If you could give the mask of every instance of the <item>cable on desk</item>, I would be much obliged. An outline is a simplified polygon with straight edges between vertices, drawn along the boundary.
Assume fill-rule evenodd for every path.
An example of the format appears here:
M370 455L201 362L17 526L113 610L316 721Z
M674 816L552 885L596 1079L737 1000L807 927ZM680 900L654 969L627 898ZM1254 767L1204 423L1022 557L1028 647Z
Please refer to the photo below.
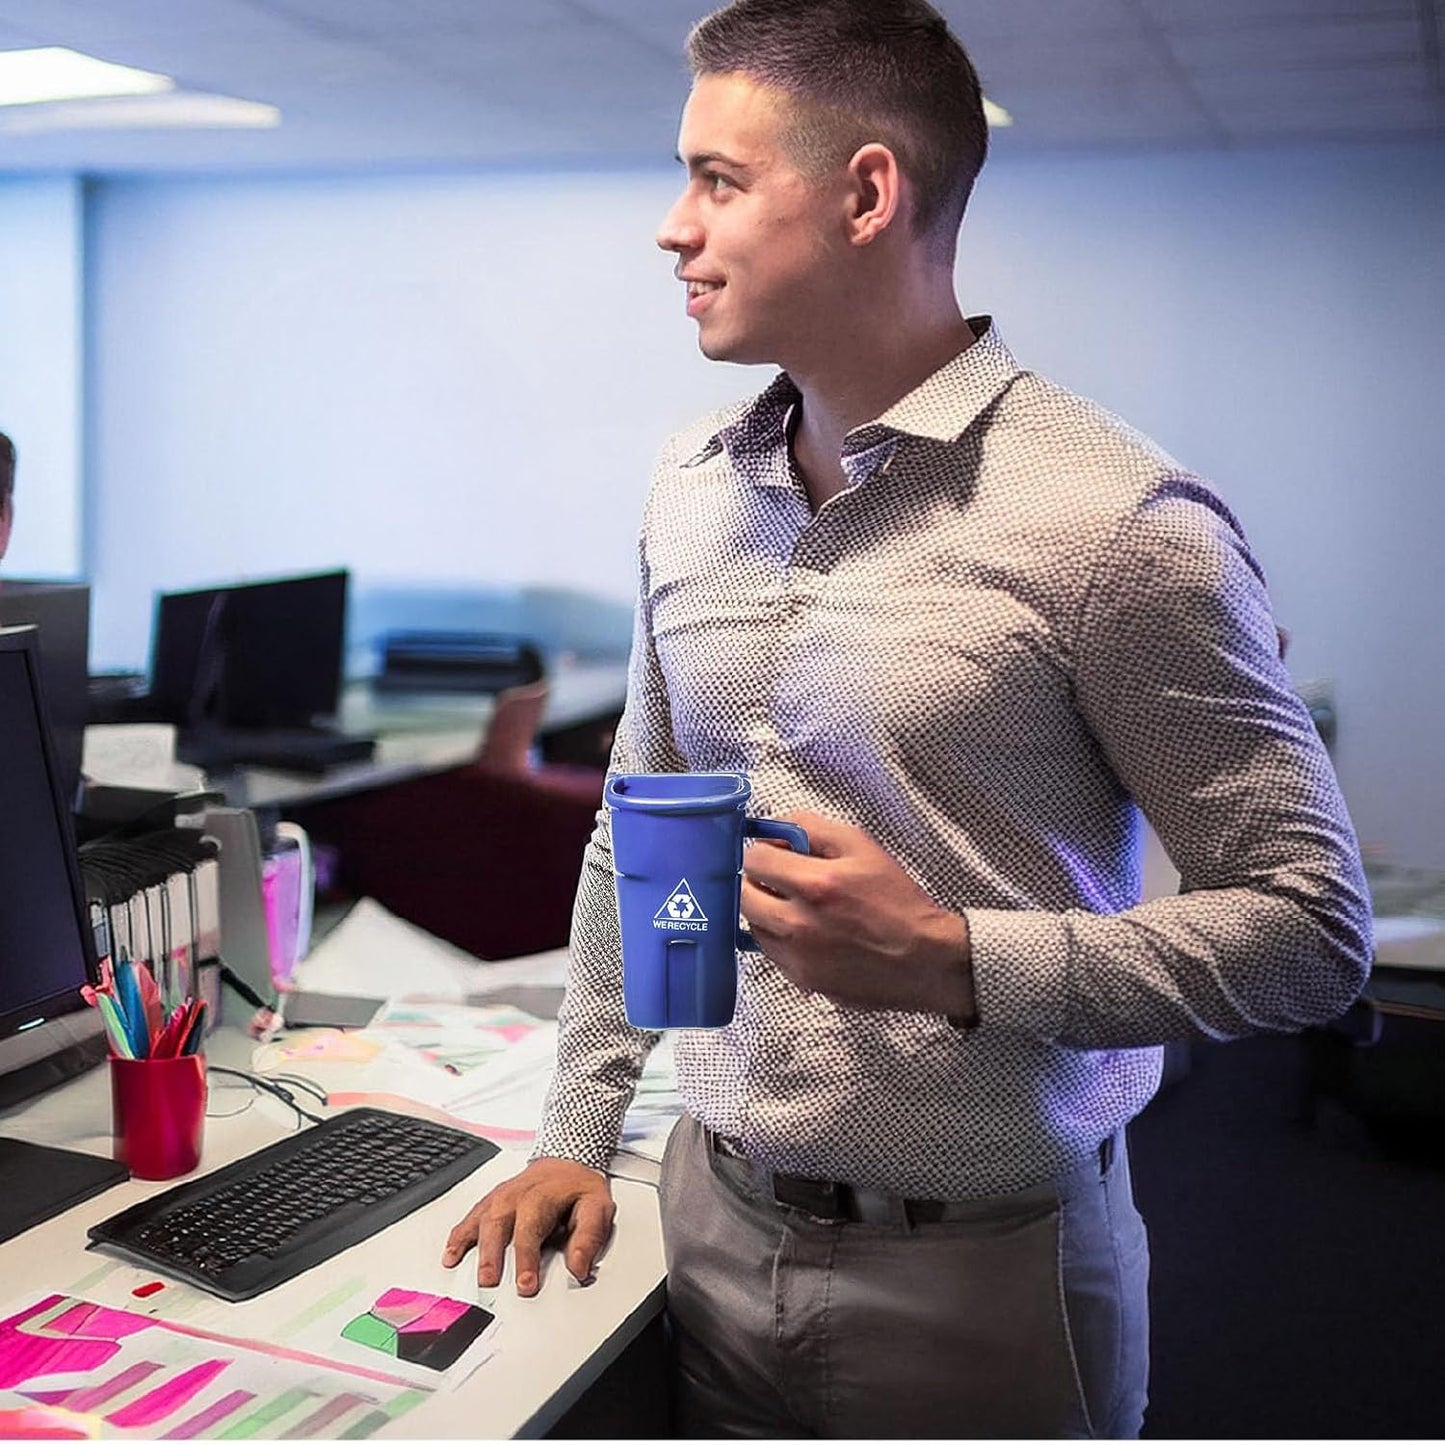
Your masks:
M234 1077L247 1083L255 1090L271 1094L293 1110L300 1118L313 1123L323 1123L322 1117L304 1108L297 1102L295 1094L285 1084L244 1071L218 1065L208 1065L206 1073ZM286 1082L297 1085L302 1091L316 1098L324 1105L326 1101L326 1096L308 1081L297 1080L289 1077Z
M293 1085L309 1095L324 1107L329 1104L329 1094L314 1081L295 1073L274 1072L264 1076L269 1079L280 1083Z

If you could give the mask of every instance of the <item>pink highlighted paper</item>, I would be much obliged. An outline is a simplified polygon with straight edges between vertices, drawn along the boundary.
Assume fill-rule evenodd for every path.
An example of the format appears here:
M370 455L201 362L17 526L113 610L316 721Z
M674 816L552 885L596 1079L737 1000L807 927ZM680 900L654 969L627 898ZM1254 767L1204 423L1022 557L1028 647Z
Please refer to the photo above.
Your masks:
M81 1438L112 1432L149 1438L192 1439L246 1426L250 1409L262 1408L283 1438L313 1427L361 1439L426 1398L406 1376L272 1344L222 1335L52 1293L0 1310L0 1389L15 1390L25 1401L0 1396L0 1438Z
M370 1313L399 1331L443 1331L465 1314L469 1308L467 1304L450 1298L416 1291L393 1288L385 1292L377 1299Z
M187 1404L227 1367L228 1361L218 1359L206 1361L180 1373L156 1388L106 1417L114 1425L120 1428L152 1426Z
M110 1361L120 1350L119 1340L151 1326L148 1319L81 1302L65 1310L43 1327L47 1333L39 1334L19 1327L64 1301L62 1295L51 1295L28 1309L0 1322L0 1388L14 1388L30 1380L48 1374L95 1371Z

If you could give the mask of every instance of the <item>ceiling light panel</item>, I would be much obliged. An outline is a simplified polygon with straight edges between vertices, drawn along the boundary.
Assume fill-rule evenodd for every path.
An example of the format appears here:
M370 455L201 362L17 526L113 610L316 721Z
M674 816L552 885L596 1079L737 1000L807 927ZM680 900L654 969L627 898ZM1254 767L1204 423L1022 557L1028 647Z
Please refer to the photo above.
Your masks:
M0 51L0 106L14 106L91 97L153 94L175 88L173 79L162 74L114 64L60 45L35 49Z

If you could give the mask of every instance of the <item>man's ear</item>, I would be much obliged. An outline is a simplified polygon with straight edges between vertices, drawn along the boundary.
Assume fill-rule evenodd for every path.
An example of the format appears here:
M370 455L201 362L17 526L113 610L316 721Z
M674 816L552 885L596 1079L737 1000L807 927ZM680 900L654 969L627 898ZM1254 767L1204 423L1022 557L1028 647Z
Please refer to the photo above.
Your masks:
M7 498L3 505L0 505L0 558L3 558L8 546L13 519L13 498Z
M848 171L852 183L848 221L849 239L855 245L869 245L896 220L902 206L902 178L895 154L881 143L869 143L859 148L849 162Z

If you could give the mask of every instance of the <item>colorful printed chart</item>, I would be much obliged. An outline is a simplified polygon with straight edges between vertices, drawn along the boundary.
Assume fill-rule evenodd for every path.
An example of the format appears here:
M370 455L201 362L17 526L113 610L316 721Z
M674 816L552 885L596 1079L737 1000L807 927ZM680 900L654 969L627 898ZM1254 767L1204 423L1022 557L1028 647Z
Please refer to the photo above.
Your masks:
M378 1298L370 1311L351 1320L342 1331L343 1337L405 1361L440 1372L450 1369L495 1318L479 1307L442 1296L403 1289L390 1289Z
M389 1005L365 1032L370 1036L405 1048L423 1061L457 1079L486 1066L541 1029L550 1028L547 1022L517 1009L499 1005L478 1007L441 1003L424 1004L402 1000Z
M64 1411L51 1421L75 1417L99 1419L105 1434L155 1439L306 1439L320 1436L363 1439L426 1399L427 1393L385 1373L329 1364L301 1353L178 1326L70 1296L50 1293L10 1311L0 1321L0 1417L15 1427L30 1409Z

